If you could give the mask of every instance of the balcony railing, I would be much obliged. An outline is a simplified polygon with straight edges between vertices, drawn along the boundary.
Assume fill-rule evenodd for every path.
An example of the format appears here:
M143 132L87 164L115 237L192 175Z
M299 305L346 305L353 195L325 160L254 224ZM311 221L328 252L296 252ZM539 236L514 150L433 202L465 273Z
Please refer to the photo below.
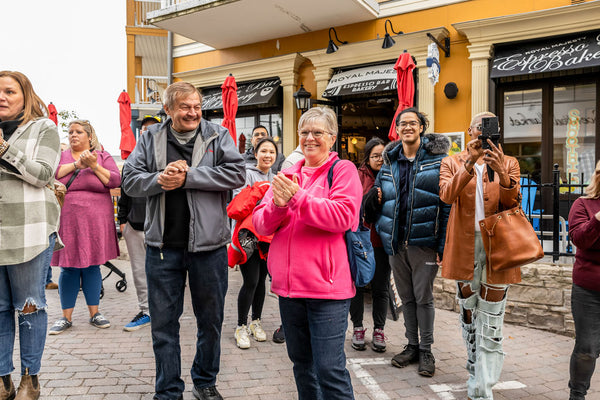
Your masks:
M163 100L163 93L168 85L168 78L165 76L135 76L135 104L150 104L161 105Z
M147 13L153 11L158 10L162 8L162 0L134 0L134 19L136 27L154 27L148 23L146 17Z
M186 2L187 0L161 0L162 8L165 8L174 5Z

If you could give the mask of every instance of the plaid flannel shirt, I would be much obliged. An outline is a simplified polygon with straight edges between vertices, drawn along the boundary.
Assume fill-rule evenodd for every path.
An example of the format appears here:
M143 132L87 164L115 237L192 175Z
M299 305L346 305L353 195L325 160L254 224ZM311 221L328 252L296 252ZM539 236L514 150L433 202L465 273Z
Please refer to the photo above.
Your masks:
M60 209L53 191L45 185L54 181L54 174L59 164L60 152L60 140L56 125L48 118L40 118L20 126L11 136L8 141L10 146L1 158L18 170L18 174L0 165L0 265L12 265L29 261L38 255L49 246L49 236L58 231Z

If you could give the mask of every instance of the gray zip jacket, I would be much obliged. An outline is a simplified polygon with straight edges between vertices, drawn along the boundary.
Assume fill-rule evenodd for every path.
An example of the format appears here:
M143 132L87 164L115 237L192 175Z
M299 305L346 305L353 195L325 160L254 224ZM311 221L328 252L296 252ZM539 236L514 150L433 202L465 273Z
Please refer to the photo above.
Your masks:
M238 151L227 129L202 118L199 127L200 131L194 145L191 164L183 188L186 192L190 214L188 252L212 251L229 243L231 237L226 210L228 192L243 185L246 177L245 163ZM164 123L152 125L146 134L142 135L133 151L126 161L123 168L122 188L130 197L148 197L146 208L145 235L146 245L162 248L164 227L170 221L165 221L165 192L157 182L158 177L167 165L167 130L172 125L169 117Z

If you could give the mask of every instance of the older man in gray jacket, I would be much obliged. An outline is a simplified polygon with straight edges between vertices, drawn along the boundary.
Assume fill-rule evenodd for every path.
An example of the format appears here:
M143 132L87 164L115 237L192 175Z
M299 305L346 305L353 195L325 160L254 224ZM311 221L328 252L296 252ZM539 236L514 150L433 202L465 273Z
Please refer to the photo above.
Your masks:
M227 260L226 245L231 239L225 207L229 191L243 185L245 181L244 161L238 152L228 130L201 118L201 96L195 87L185 82L175 82L164 91L165 110L170 117L164 123L151 126L147 134L143 135L124 166L122 187L130 197L148 197L145 227L145 238L147 246L146 264L153 345L156 362L155 400L183 399L184 383L180 376L181 364L179 337L179 319L183 310L184 290L188 274L192 305L196 318L198 331L195 357L191 370L191 376L194 384L193 395L200 400L222 400L215 384L220 362L220 341L224 312L224 301L227 288Z

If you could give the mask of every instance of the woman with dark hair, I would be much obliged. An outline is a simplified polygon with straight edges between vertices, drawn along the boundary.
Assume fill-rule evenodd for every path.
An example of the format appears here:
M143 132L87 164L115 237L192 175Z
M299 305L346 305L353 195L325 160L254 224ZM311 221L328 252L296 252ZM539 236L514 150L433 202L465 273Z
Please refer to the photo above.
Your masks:
M569 382L570 394L569 400L584 400L590 385L590 381L594 372L596 361L600 352L600 160L585 191L585 195L577 199L573 204L569 213L569 234L573 243L577 248L572 274L573 282L571 298L572 313L575 325L575 342L570 361L570 378Z
M232 238L232 244L228 250L229 265L233 267L238 263L244 280L238 296L238 323L234 334L237 346L241 349L246 349L250 347L250 335L257 341L261 342L266 340L266 334L261 325L261 319L265 296L265 282L267 274L267 254L271 236L258 235L252 223L252 212L267 191L274 176L271 168L277 159L278 153L277 147L273 139L269 137L265 137L257 142L253 150L256 161L256 166L246 165L246 180L244 188L234 190L234 197L227 209L229 217L236 220L236 226ZM247 325L248 313L252 307L251 323Z
M14 399L16 394L19 399L39 399L40 387L38 379L47 331L47 308L45 289L48 261L56 243L61 244L57 237L60 209L53 191L48 185L53 183L55 171L59 163L60 141L56 125L46 117L48 113L46 106L34 91L31 82L24 74L14 71L0 71L0 333L0 378L0 399ZM14 369L13 356L16 325L19 329L21 379L17 394L10 375ZM15 310L18 315L18 324L15 324Z
M368 226L371 230L371 239L374 249L376 264L376 270L371 285L373 303L372 308L373 323L374 327L371 345L372 349L377 352L385 352L386 348L384 331L389 299L390 265L388 256L383 247L382 241L373 226ZM376 176L383 164L384 141L376 136L366 143L364 150L365 156L358 170L363 190L363 197L373 187ZM350 305L350 314L353 325L352 347L357 350L366 350L365 335L366 330L363 325L364 301L364 288L357 288L357 292Z
M104 329L110 327L110 322L98 311L102 282L102 278L99 266L119 255L118 242L114 217L114 207L109 190L120 186L121 180L119 170L111 155L102 149L92 125L86 120L74 120L69 123L68 127L70 147L62 152L59 168L56 173L56 178L65 184L72 180L65 197L59 232L65 243L65 249L55 252L51 264L62 267L59 283L59 292L63 315L50 329L49 334L54 335L60 334L72 326L72 315L80 287L83 292L90 316L89 323L95 327Z

